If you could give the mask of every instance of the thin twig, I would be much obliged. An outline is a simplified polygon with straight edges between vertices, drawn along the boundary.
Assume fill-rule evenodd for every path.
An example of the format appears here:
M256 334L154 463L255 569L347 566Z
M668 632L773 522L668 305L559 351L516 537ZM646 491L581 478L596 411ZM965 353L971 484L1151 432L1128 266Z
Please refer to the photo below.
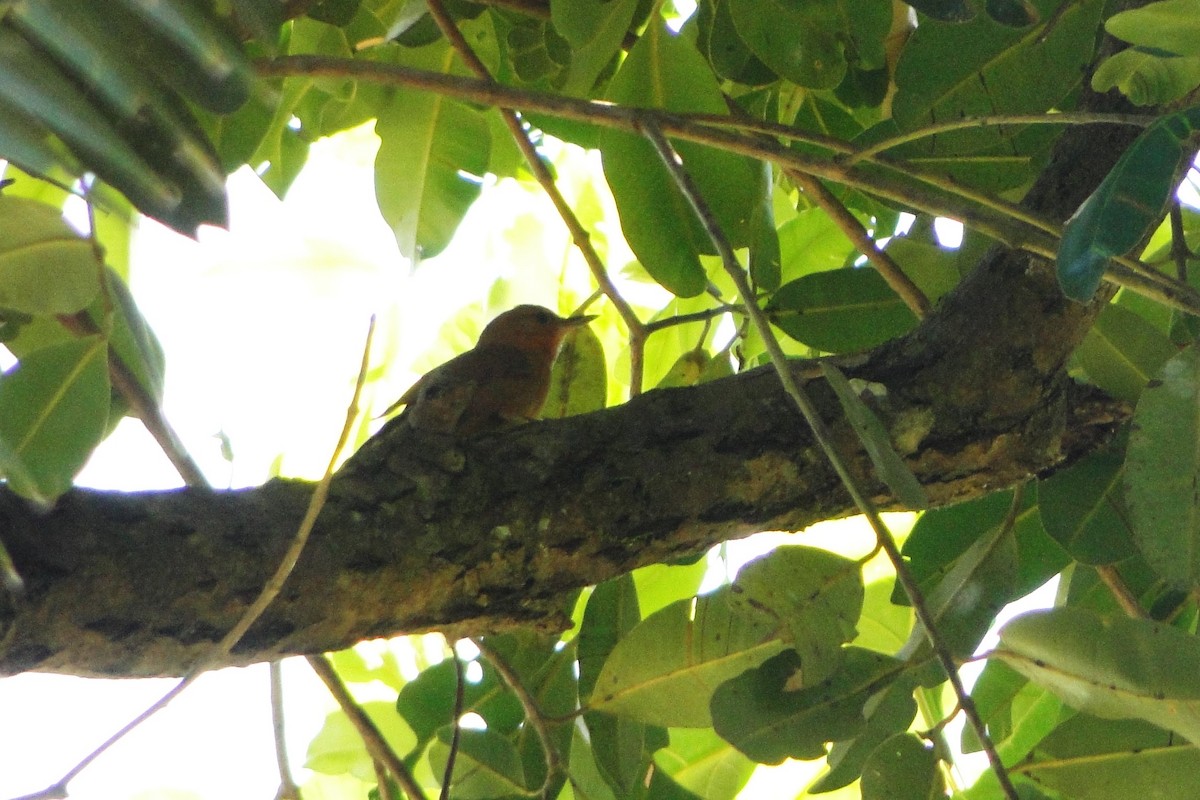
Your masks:
M455 671L455 697L452 721L452 735L440 793L439 800L449 800L451 783L457 755L460 746L461 734L461 728L460 721L463 714L465 698L465 676L462 661L451 645L451 657Z
M546 776L539 794L543 796L555 777L566 773L552 739L546 719L536 701L523 684L520 677L499 652L484 638L471 639L516 697L524 710L526 722L531 726L542 746L545 760Z
M612 303L629 330L631 358L630 393L634 395L641 393L645 334L642 323L613 283L602 260L592 245L590 235L558 189L553 176L525 130L520 118L511 106L499 105L498 109L516 144L523 154L535 178L554 206L597 283ZM474 52L446 10L442 0L428 0L427 5L431 15L454 49L478 78L492 85L496 84L488 69Z
M324 655L310 655L305 658L313 670L326 686L337 703L359 735L372 758L382 763L412 800L426 800L426 796L409 769L391 747L373 722L356 702L337 673L328 657Z
M814 436L856 505L868 520L876 535L878 543L887 554L912 604L917 618L924 627L932 649L946 673L965 715L980 739L997 779L1009 800L1018 800L1017 792L958 673L954 657L936 629L936 622L917 583L903 559L895 541L874 504L851 472L830 431L816 407L800 386L763 312L751 301L745 305L749 318L762 338L771 361L785 389L809 424ZM743 296L749 297L752 290L729 242L662 131L651 124L643 123L641 132L653 146L691 206L714 244L725 268Z
M334 469L347 442L359 409L359 401L369 365L369 355L376 321L373 315L369 326L359 373L344 424L324 475L314 490L305 514L288 549L273 574L255 599L225 636L200 656L183 679L156 702L112 735L65 773L54 785L28 798L65 798L67 785L106 751L145 721L164 708L205 672L225 657L278 595L303 551L316 520L326 500Z
M645 323L645 330L648 335L658 331L685 324L697 322L706 322L726 314L737 313L745 314L743 307L739 304L723 304L717 307L700 311L666 317Z
M281 661L275 660L269 663L270 698L272 715L272 727L277 767L280 778L280 784L277 796L278 800L300 800L300 792L292 774L286 746Z
M843 232L856 248L875 268L880 275L904 302L918 319L923 319L931 309L930 302L924 293L888 254L878 246L861 223L829 190L821 181L798 170L789 169L784 171Z
M1150 616L1142 607L1136 596L1130 590L1115 567L1108 565L1100 565L1094 567L1098 577L1111 593L1126 615L1136 619L1149 620Z

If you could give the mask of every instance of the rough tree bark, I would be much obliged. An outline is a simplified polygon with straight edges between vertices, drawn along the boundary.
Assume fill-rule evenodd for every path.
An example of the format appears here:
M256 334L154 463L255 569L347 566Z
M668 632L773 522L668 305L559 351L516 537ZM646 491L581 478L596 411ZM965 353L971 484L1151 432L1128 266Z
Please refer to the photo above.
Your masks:
M365 638L436 629L460 636L523 627L561 628L572 591L641 565L698 553L717 542L763 530L800 530L816 520L854 513L847 498L771 371L758 370L700 387L652 392L623 406L567 420L535 424L457 445L390 424L359 451L339 473L311 541L282 595L237 647L227 663L246 664L286 655L342 648ZM124 494L74 490L46 515L0 492L0 534L30 587L23 597L0 596L0 675L33 670L116 676L180 674L229 628L258 592L296 530L312 487L301 482L276 481L239 492L184 491ZM1130 409L1068 380L1063 365L1100 309L1063 300L1049 263L997 246L916 331L874 352L852 373L887 388L877 408L935 505L969 498L1057 468L1104 444ZM1066 132L1026 205L1061 221L1089 194L1137 132L1089 125ZM814 379L807 383L845 449L858 449L828 388ZM1085 108L1111 110L1113 98L1087 96ZM857 454L854 468L866 476L866 458Z

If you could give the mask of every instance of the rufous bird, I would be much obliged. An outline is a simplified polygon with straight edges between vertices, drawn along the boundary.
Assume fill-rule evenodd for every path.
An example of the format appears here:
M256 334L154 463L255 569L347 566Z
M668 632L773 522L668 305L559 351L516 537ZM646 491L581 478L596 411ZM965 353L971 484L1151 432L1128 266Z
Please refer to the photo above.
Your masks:
M403 416L414 429L466 437L485 431L499 429L537 418L549 394L552 367L567 333L595 319L593 315L564 318L539 305L521 305L499 315L485 327L474 348L437 367L418 380L384 415L403 405L407 406Z

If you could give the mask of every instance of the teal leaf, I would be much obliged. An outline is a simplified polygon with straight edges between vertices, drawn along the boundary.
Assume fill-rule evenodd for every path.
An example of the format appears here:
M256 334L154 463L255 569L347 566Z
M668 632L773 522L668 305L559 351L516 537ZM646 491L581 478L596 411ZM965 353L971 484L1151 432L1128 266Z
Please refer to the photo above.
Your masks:
M1183 171L1190 166L1190 149L1186 146L1200 122L1200 105L1160 118L1150 125L1127 150L1099 186L1081 205L1065 226L1057 256L1058 279L1065 296L1080 302L1087 302L1095 295L1110 258L1127 255L1146 239L1162 219Z

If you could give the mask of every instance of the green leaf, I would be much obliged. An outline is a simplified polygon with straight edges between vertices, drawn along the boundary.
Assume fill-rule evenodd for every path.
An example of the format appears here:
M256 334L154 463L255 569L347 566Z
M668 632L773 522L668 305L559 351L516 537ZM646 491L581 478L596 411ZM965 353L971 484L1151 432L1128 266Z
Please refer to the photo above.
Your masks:
M1008 738L1013 728L1013 708L1015 699L1023 691L1041 691L1030 685L1025 677L999 660L987 660L970 693L979 715L986 725L993 743L999 743ZM961 746L964 753L982 752L982 744L972 726L965 725L961 735Z
M605 129L600 136L604 173L615 198L626 240L653 279L680 297L698 296L708 284L698 254L713 252L713 245L651 145L643 137ZM728 114L717 80L691 42L670 32L662 22L652 24L636 43L613 79L605 99L621 104L685 112ZM762 164L752 159L680 141L675 145L684 165L726 236L735 248L747 245L751 239L751 210L767 190Z
M841 40L848 32L835 0L814 0L801 4L769 0L729 0L730 13L737 31L752 52L776 74L803 87L814 89L828 89L836 87L846 74L847 65Z
M662 769L681 787L706 800L735 800L757 765L710 729L673 729L670 733L670 745L656 753L654 761Z
M445 661L424 670L400 690L395 707L417 737L415 747L422 747L432 739L438 730L452 721L456 691L456 675L452 661ZM493 667L485 661L480 661L482 675L480 681L468 682L464 687L464 712L478 713L491 728L506 733L516 731L523 718L523 711L518 700L505 690Z
M479 195L481 179L488 166L491 133L483 114L461 103L436 94L398 87L390 102L380 110L375 129L381 141L375 164L376 197L382 214L392 228L401 253L414 261L440 253L449 243L468 208ZM404 51L404 65L442 72L448 71L455 56L445 41L425 48Z
M728 588L694 599L677 601L646 618L619 642L602 669L589 705L592 710L623 715L652 724L679 727L707 727L712 724L709 708L709 696L723 681L757 665L784 649L776 622L763 614L755 614L731 601L731 593Z
M772 322L792 338L818 350L829 353L843 353L863 351L902 334L916 326L917 319L901 299L873 269L851 268L810 274L782 286L771 298L766 308Z
M516 748L506 737L492 730L461 729L459 733L459 748L452 777L453 796L462 800L487 800L514 795L527 795L529 791L519 754ZM452 732L448 726L438 731L438 740L430 748L430 764L436 775L444 775Z
M1156 106L1174 102L1184 97L1200 83L1200 56L1174 56L1157 49L1131 47L1109 56L1092 75L1092 88L1099 92L1105 92L1117 88L1137 106Z
M6 476L10 490L41 505L48 505L71 487L72 481L104 434L109 413L110 393L106 339L98 336L91 336L31 352L12 370L0 377L0 470Z
M1162 378L1146 388L1135 411L1126 460L1126 496L1136 544L1150 566L1179 589L1190 590L1200 584L1200 507L1195 488L1200 478L1200 456L1195 445L1200 439L1200 350L1189 348L1168 361L1160 374Z
M339 710L329 714L321 728L308 744L305 768L327 775L352 775L362 780L374 782L376 775L372 758L367 751L360 735L343 712ZM358 704L395 752L407 752L416 744L416 738L388 701L369 701Z
M765 191L754 208L750 222L749 263L749 272L754 285L761 291L773 291L779 288L781 280L781 246L775 223L771 171L770 165L763 164Z
M599 410L605 407L607 400L607 368L603 348L597 335L591 328L586 326L571 331L564 340L554 364L549 394L540 414L542 419L561 418Z
M1079 714L1060 726L1042 741L1038 749L1038 758L1013 770L1017 774L1029 776L1041 785L1066 797L1093 800L1126 800L1133 797L1152 797L1158 800L1191 800L1200 781L1200 749L1180 742L1169 732L1138 720L1105 720L1085 714Z
M1148 382L1178 350L1166 335L1139 315L1121 306L1109 304L1104 309L1076 352L1079 365L1085 370L1093 383L1119 399L1135 402Z
M724 79L747 85L768 84L776 79L776 75L756 57L737 32L730 11L730 0L702 0L698 3L697 22L698 46L716 75Z
M803 210L779 228L778 232L781 254L781 279L789 282L811 273L838 269L844 266L854 251L853 245L833 220L817 207Z
M1065 295L1080 302L1088 302L1097 291L1109 258L1127 255L1146 239L1162 219L1182 172L1190 166L1191 151L1186 145L1200 123L1200 105L1160 118L1150 125L1126 151L1101 184L1066 223L1057 256L1058 279Z
M903 678L895 681L873 697L863 709L867 724L854 738L834 742L827 758L829 771L812 786L811 792L817 793L832 791L847 785L864 774L864 766L877 747L894 735L908 730L915 717L917 705L913 696L914 684L912 680Z
M1107 448L1040 482L1038 494L1041 518L1045 529L1075 560L1091 565L1108 565L1129 557L1135 550L1125 498L1123 479L1125 455L1122 448Z
M561 91L572 96L587 96L605 70L619 54L626 34L630 30L639 0L552 0L550 4L551 20L555 28L570 44L570 65Z
M1157 49L1178 55L1200 55L1200 0L1162 0L1114 14L1106 21L1105 26L1110 34L1133 44Z
M1013 528L1000 523L977 540L954 562L937 583L925 592L926 607L936 622L943 645L960 658L967 658L974 652L998 612L1015 594L1018 575L1018 546ZM918 623L902 653L904 657L915 658L929 647L924 627Z
M865 726L863 708L870 697L893 681L902 669L900 662L882 654L851 647L846 649L841 668L825 682L806 689L794 690L794 675L800 667L800 656L791 650L778 654L761 665L721 685L712 696L712 720L716 732L752 759L764 764L778 764L788 757L809 760L825 756L825 742L851 738Z
M822 373L837 396L847 418L867 452L878 476L882 479L898 500L912 510L920 510L928 507L929 501L921 485L894 448L887 430L854 389L841 371L828 362L821 362Z
M704 557L684 564L654 564L635 570L632 574L637 588L639 607L644 615L649 615L676 601L696 595L708 570L708 563Z
M590 695L605 661L619 640L638 624L641 618L636 587L632 575L626 574L597 585L588 599L577 640L577 649L579 665L579 690L582 697Z
M0 195L0 307L35 315L70 314L85 308L98 293L100 269L92 245L66 224L58 208L24 198Z
M863 800L932 800L945 797L945 784L938 767L938 759L933 750L925 746L921 739L912 734L900 733L886 740L874 751L864 766L861 786Z
M864 591L860 566L855 562L824 550L802 546L781 546L749 562L741 568L733 584L733 600L774 617L787 632L787 644L799 654L800 664L798 687L808 687L823 681L836 671L841 661L841 645L857 635L855 624L862 610Z
M895 69L896 92L892 106L895 122L902 133L926 125L967 116L1043 112L1057 106L1078 82L1085 66L1090 62L1103 3L1097 0L1075 3L1059 12L1057 0L1032 0L1032 10L1045 22L1015 29L983 14L963 24L924 19L906 43ZM1014 155L1026 156L1049 145L1055 132L1008 125L971 128L924 138L894 155L921 160L925 167L955 175L957 163L978 156L977 170L961 176L984 186L994 180L988 173L1010 171L1014 165L1006 160ZM1027 176L1029 164L1025 164L1017 173Z
M1105 618L1087 609L1063 607L1041 612L1027 613L1009 622L1000 630L1000 646L993 655L1079 710L1105 718L1139 718L1182 735L1194 743L1200 742L1200 686L1195 679L1195 669L1200 660L1200 639L1171 627L1128 617Z

